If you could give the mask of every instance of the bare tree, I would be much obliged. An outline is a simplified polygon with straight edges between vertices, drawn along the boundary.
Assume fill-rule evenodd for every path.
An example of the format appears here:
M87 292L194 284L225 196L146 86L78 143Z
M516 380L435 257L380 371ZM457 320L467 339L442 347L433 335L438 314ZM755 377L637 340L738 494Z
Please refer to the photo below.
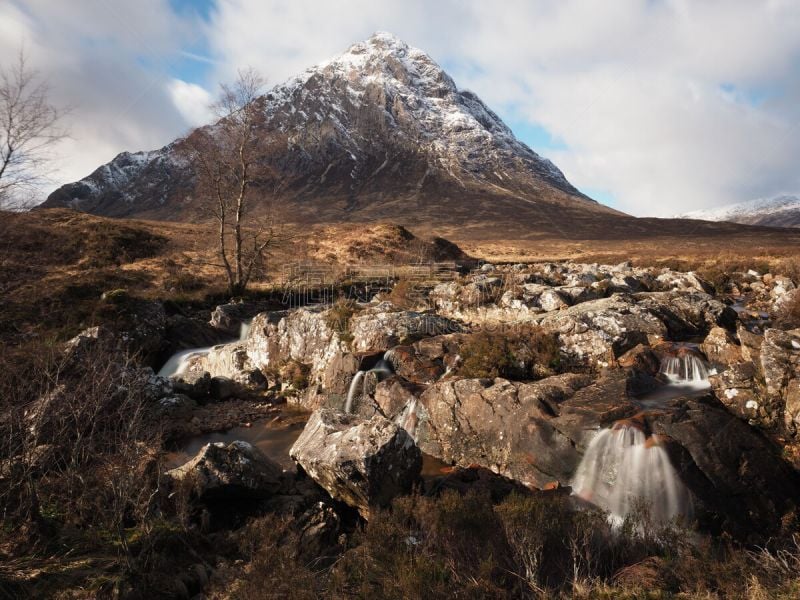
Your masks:
M195 130L181 144L188 163L196 177L195 196L204 212L217 222L217 247L220 267L226 272L229 293L233 296L241 295L256 274L264 269L268 251L279 239L274 208L271 204L268 188L276 180L268 161L269 153L278 140L274 131L267 134L263 100L261 94L265 83L263 78L251 68L239 72L236 81L231 85L222 85L220 98L211 106L219 120L213 125Z
M24 51L20 49L15 64L0 69L0 209L18 206L22 198L32 193L45 176L44 167L49 147L66 136L66 132L59 126L62 114L49 100L50 92L48 85L35 70L29 68Z

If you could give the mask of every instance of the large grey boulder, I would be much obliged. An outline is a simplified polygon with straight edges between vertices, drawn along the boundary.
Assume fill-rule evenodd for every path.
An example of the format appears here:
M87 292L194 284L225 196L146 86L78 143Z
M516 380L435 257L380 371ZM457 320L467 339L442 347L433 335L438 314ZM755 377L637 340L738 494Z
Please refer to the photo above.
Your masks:
M728 367L736 364L742 361L743 359L741 346L737 343L733 336L727 329L720 327L714 327L709 332L700 347L701 351L712 364L724 367Z
M729 329L734 329L737 321L736 312L730 307L709 295L701 292L652 292L636 294L634 298L637 304L653 313L666 325L670 338L674 340L681 340L705 335L713 328L719 326Z
M784 331L776 329L767 329L762 337L740 329L741 349L744 360L734 363L717 375L710 376L710 380L715 397L735 415L746 420L752 425L794 436L800 434L800 330Z
M400 310L389 303L385 302L360 312L350 320L351 347L354 352L365 353L384 351L399 344L425 337L430 337L463 331L463 327L456 322L435 314Z
M774 407L773 413L783 413L783 424L788 433L796 436L800 430L800 329L785 331L774 329L766 329L760 353L760 370L763 376L765 394L762 398L762 402Z
M422 464L421 454L413 439L402 429L384 417L377 414L368 420L329 409L319 409L312 414L303 432L290 450L290 455L308 475L334 498L356 508L363 517L368 519L372 507L388 505L394 497L409 492L419 477Z
M653 344L665 338L667 329L663 322L650 310L639 305L628 295L615 294L611 297L585 302L557 312L548 314L539 320L542 327L549 331L558 333L562 357L568 365L578 367L601 368L612 365L617 357L639 344Z
M196 497L203 500L248 499L265 499L279 493L284 485L283 469L247 442L235 441L227 445L222 442L206 444L190 462L166 472L167 477L176 482L183 482L188 485Z

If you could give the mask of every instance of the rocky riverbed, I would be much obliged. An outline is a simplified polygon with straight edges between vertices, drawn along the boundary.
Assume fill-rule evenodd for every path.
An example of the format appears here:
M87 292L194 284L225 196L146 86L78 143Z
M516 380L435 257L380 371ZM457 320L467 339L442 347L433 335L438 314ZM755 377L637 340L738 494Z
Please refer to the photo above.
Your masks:
M800 329L772 326L799 293L789 277L734 272L721 290L693 273L620 265L544 263L508 265L486 264L453 280L405 283L405 295L381 293L367 302L340 300L331 305L262 312L257 305L218 305L206 323L169 315L154 305L132 339L144 347L196 348L201 341L240 338L175 357L165 378L142 368L134 375L145 382L172 447L169 477L178 482L191 473L215 487L215 502L227 492L265 500L270 497L328 499L336 506L349 506L363 518L418 485L424 457L457 469L481 468L525 489L569 491L594 439L603 431L631 428L643 450L657 445L691 507L691 526L754 541L775 534L800 497L800 476L789 461L800 427ZM78 361L83 348L109 335L96 327L68 343L70 356ZM596 485L626 485L614 465L597 467ZM194 493L199 502L209 496L202 486Z

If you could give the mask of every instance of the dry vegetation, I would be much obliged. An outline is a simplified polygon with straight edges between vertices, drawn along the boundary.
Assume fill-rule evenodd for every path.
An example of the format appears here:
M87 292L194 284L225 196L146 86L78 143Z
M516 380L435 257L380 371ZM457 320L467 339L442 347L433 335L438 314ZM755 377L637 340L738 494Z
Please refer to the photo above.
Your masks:
M545 331L540 327L532 325L516 327L508 330L482 331L469 336L459 350L462 361L458 371L458 375L469 378L495 378L500 377L516 380L525 380L538 379L554 374L560 365L559 347L556 335Z
M109 220L62 210L2 215L0 226L0 412L0 499L3 509L0 531L0 597L127 598L182 597L201 591L187 574L211 565L220 566L206 591L211 598L497 598L508 597L795 598L800 596L800 553L796 538L772 541L768 549L744 549L725 540L687 539L671 530L657 531L631 523L620 533L612 533L602 514L575 510L563 496L511 496L498 502L480 493L406 496L362 526L317 551L304 546L295 516L261 514L233 531L206 531L201 517L178 496L159 503L161 438L147 407L145 385L124 375L131 357L108 361L110 349L98 345L81 370L63 361L59 343L89 325L121 319L132 304L147 299L197 303L205 309L225 297L221 272L208 266L211 249L202 245L208 230L202 225ZM731 269L775 270L797 277L796 245L685 248L679 257L658 254L676 245L666 244L618 246L565 245L539 248L533 256L614 262L633 258L636 262L702 270L712 280ZM555 342L536 328L515 332L483 332L472 337L462 351L462 375L483 377L504 376L535 379L559 368ZM273 256L274 270L305 255L335 261L383 259L404 261L423 252L401 230L377 227L375 238L355 227L329 231L325 239L312 232L308 255L293 246ZM332 313L332 326L342 327L355 312L354 304L342 301ZM308 374L296 365L285 365L295 388L305 387ZM798 323L800 297L786 309L786 323ZM270 281L263 281L255 292L270 290ZM400 288L396 299L409 296Z
M486 494L446 492L439 497L413 496L396 500L391 509L378 514L352 536L349 548L340 557L305 557L290 521L269 516L255 520L239 534L239 548L248 567L242 572L232 568L222 574L210 596L254 600L270 598L591 598L794 598L800 591L796 568L800 567L800 548L790 540L786 546L751 552L726 544L694 543L670 528L654 529L644 524L644 513L628 521L621 530L613 531L600 512L574 510L565 496L510 496L495 505Z

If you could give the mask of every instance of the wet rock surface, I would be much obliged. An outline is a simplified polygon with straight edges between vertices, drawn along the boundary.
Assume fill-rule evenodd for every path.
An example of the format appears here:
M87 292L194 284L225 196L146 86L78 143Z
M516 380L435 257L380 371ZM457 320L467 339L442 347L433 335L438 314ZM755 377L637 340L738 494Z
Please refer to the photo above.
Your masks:
M421 449L428 454L462 466L477 464L531 486L542 488L555 483L567 485L580 457L580 450L593 431L616 420L634 414L636 406L619 401L625 397L625 377L593 383L592 378L584 375L566 374L527 384L500 379L493 380L463 379L437 383L421 394L416 412L416 437Z
M744 539L762 540L779 532L783 519L791 516L800 499L800 476L779 456L779 451L767 438L721 407L699 400L678 401L671 409L650 417L650 425L656 435L663 436L674 465L683 480L694 496L701 519L706 527L730 532Z
M647 432L649 443L665 445L697 503L702 526L746 537L789 511L795 477L777 452L774 434L796 435L800 413L797 331L783 331L740 319L742 311L712 295L714 287L693 273L619 265L546 264L498 266L436 285L423 286L417 311L403 310L384 300L328 310L311 308L257 314L245 340L211 348L189 371L206 374L185 390L174 382L173 400L162 402L164 413L177 420L198 411L185 397L202 386L208 398L238 397L246 390L269 390L316 411L290 453L306 474L333 498L369 517L371 507L386 505L394 497L407 492L418 476L420 451L456 468L453 489L496 479L498 495L512 488L568 490L578 465L598 432L611 427L635 427ZM536 381L464 378L460 373L465 345L472 344L485 328L491 332L540 330L555 336L559 362L524 371ZM664 374L664 362L691 358L710 372L710 391L690 389L664 396L662 388L672 380ZM792 291L787 282L755 280L736 284L766 297L783 298ZM322 511L308 516L310 531L330 545L338 525ZM235 323L235 308L218 310L217 321ZM355 389L352 415L341 414L349 388ZM770 502L756 497L758 488L769 489ZM733 497L742 503L744 514L736 516ZM473 483L462 481L472 469L477 474ZM742 449L734 463L733 447ZM717 429L731 432L729 441ZM684 391L691 397L673 400Z

